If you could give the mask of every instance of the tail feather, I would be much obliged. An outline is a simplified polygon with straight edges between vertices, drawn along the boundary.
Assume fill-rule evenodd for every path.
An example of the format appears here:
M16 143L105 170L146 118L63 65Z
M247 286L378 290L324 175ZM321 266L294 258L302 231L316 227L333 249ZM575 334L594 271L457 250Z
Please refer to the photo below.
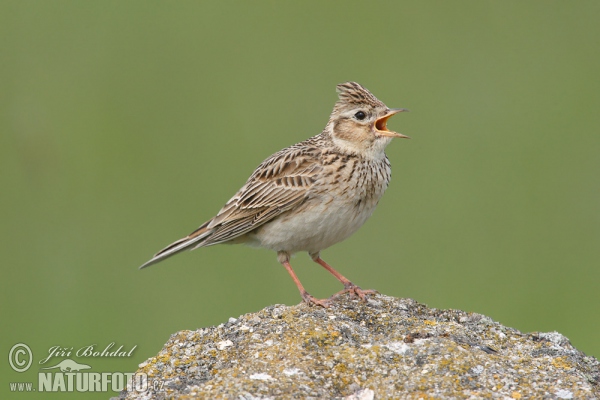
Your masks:
M148 267L191 247L196 246L200 247L202 241L213 232L205 227L209 223L206 223L186 237L180 239L166 247L154 255L153 258L148 261L138 268L141 269Z

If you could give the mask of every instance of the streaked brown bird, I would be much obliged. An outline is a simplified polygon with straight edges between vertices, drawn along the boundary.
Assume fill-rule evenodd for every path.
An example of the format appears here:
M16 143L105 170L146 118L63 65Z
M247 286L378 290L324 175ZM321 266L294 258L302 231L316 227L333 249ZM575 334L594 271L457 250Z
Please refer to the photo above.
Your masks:
M357 296L364 300L371 290L363 290L334 269L319 256L321 251L347 238L357 231L371 215L390 182L391 165L384 151L393 138L409 138L405 135L388 130L387 122L390 117L407 109L390 109L356 81L337 85L338 98L325 129L320 134L275 153L260 164L243 186L216 215L187 236L169 245L140 267L145 268L184 250L224 243L243 243L276 251L279 262L287 269L306 303L329 307L329 299L317 299L306 291L290 265L290 258L295 252L306 251L314 261L322 266L343 284L344 289L331 297L346 293Z

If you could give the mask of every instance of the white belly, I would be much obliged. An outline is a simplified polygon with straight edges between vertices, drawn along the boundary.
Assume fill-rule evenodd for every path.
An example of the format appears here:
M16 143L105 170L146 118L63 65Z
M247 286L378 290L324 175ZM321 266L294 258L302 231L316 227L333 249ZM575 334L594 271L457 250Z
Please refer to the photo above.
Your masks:
M390 177L389 164L386 159L360 165L355 168L346 168L345 172L354 171L352 178L347 175L341 177L340 181L349 181L343 191L333 186L312 191L312 197L298 207L276 217L272 220L245 235L240 241L250 245L266 248L277 252L282 251L291 254L301 251L305 251L314 254L335 244L349 237L361 227L372 214L380 199L387 188Z
M378 200L372 199L368 201L362 201L357 205L358 200L345 198L333 198L329 195L327 198L318 200L314 199L293 212L289 212L278 217L248 235L247 240L248 244L265 248L276 251L284 251L290 253L305 251L312 253L316 253L335 244L349 237L360 228L373 212Z

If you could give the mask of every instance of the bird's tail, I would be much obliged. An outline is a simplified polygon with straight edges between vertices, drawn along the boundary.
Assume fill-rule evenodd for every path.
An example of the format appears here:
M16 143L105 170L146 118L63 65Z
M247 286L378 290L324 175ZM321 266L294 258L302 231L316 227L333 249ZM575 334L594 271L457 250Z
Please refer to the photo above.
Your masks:
M212 232L212 229L207 228L210 220L189 235L181 239L180 239L166 247L154 255L154 257L139 267L139 269L145 268L161 261L184 250L188 249L193 246L193 248L202 246L202 241L206 239Z

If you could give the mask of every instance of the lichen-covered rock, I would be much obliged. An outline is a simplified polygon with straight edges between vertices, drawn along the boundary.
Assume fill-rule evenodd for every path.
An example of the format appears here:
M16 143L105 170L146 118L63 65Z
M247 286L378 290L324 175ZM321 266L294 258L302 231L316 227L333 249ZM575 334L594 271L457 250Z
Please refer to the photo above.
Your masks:
M600 398L600 362L572 347L567 338L558 333L523 333L504 326L482 315L460 311L431 309L410 299L398 299L377 294L365 303L343 295L328 309L300 305L289 307L281 305L270 306L256 313L248 314L215 327L179 332L172 336L158 355L139 365L140 377L147 376L150 383L146 391L125 390L119 398L135 399L190 398L194 397L244 399L273 398L341 398L359 400L397 398L489 398L512 399L538 398L559 399L587 399Z

